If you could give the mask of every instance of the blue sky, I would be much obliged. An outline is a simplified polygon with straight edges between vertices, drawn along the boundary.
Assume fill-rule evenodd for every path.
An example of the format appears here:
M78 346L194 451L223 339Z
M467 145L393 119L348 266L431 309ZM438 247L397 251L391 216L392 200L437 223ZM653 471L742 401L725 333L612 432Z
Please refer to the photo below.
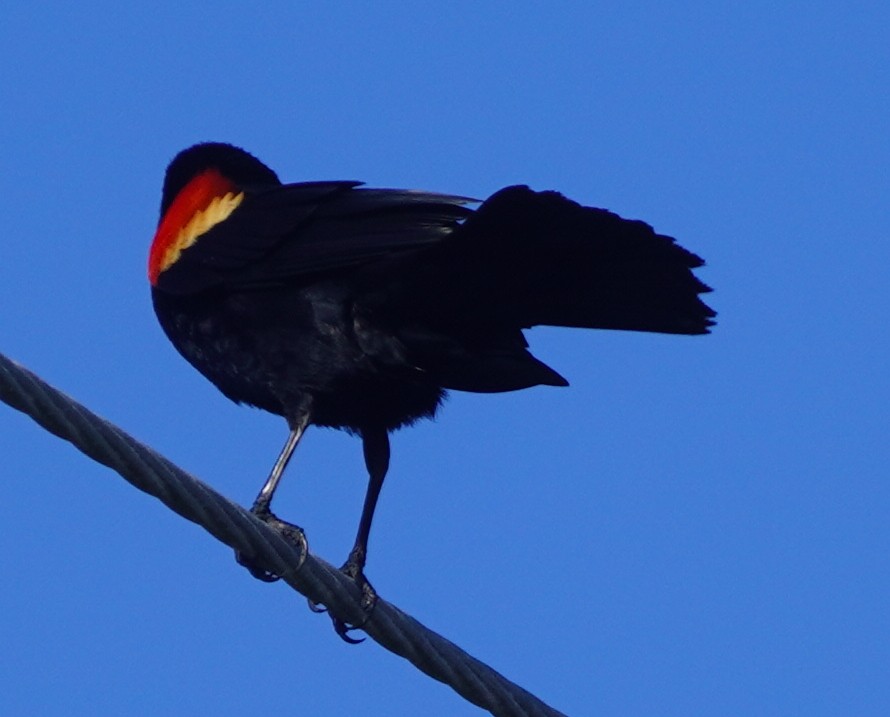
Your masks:
M5 9L0 41L0 238L0 349L242 504L251 502L286 434L282 420L228 402L173 351L152 316L145 268L166 164L179 149L204 139L244 145L288 180L345 179L482 196L511 183L558 189L576 200L647 221L703 256L720 322L712 336L695 338L537 328L528 335L536 354L572 381L569 389L540 388L496 397L454 393L437 421L395 434L393 463L372 536L368 575L382 595L569 715L885 715L890 713L890 451L887 440L890 183L890 8L884 3L381 3L212 3L27 3ZM211 537L1 405L3 589L0 593L0 704L5 714L241 714L246 713L476 715L479 710L375 645L344 646L289 588L254 582ZM359 442L343 434L315 429L307 434L276 502L278 513L305 526L314 552L340 563L351 545L365 484Z

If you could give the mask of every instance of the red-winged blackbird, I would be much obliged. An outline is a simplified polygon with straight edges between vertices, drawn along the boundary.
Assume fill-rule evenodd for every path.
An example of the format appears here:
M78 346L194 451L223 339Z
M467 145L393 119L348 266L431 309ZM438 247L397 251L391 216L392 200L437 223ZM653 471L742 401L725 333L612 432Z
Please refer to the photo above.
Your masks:
M538 385L565 386L567 380L531 355L521 329L539 325L615 329L685 334L706 334L715 314L697 295L710 290L690 272L704 262L643 222L627 220L605 210L582 206L553 191L535 192L522 185L505 188L481 203L465 197L418 191L363 188L359 182L340 181L282 184L275 173L247 152L228 144L206 143L184 150L169 164L163 187L160 222L151 247L148 269L154 307L163 329L181 354L233 401L253 405L286 418L291 435L251 510L264 520L275 521L269 507L277 483L307 425L341 428L361 436L370 479L356 541L344 569L372 597L363 571L372 516L389 462L388 432L435 414L447 389L480 392L510 391ZM275 578L254 568L257 577Z

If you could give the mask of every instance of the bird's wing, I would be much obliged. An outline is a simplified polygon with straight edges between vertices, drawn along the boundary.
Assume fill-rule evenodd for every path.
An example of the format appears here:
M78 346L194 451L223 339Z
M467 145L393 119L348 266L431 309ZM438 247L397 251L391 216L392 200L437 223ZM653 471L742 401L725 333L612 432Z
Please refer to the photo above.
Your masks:
M403 252L439 242L473 211L465 206L476 201L465 197L409 190L362 188L358 182L337 181L290 184L246 192L243 201L223 220L215 224L186 248L159 276L156 289L172 293L193 293L220 286L232 288L270 285L288 281L310 279L330 272L363 265L381 257Z

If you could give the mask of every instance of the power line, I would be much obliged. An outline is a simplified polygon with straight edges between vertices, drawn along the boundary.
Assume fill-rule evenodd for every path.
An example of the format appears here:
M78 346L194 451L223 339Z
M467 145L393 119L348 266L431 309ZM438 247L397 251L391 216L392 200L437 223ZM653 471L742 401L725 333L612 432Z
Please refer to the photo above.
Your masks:
M29 416L48 431L68 441L92 459L111 468L137 488L161 500L171 510L206 529L211 535L275 574L313 602L325 605L332 614L347 623L360 624L364 619L358 588L335 567L311 554L304 554L282 535L148 447L51 386L0 353L0 399ZM566 717L386 601L381 598L361 629L385 649L405 658L426 674L452 687L460 696L500 717Z

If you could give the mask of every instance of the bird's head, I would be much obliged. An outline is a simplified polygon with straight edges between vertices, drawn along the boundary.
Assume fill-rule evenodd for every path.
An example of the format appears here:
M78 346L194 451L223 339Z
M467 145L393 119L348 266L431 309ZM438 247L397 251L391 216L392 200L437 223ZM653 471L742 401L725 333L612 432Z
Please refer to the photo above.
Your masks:
M227 219L245 198L245 194L253 187L279 186L280 182L274 171L248 152L229 144L221 143L201 143L182 151L172 160L167 169L163 186L159 224L149 254L148 273L151 284L155 285L160 274L176 262L183 251L214 226Z

